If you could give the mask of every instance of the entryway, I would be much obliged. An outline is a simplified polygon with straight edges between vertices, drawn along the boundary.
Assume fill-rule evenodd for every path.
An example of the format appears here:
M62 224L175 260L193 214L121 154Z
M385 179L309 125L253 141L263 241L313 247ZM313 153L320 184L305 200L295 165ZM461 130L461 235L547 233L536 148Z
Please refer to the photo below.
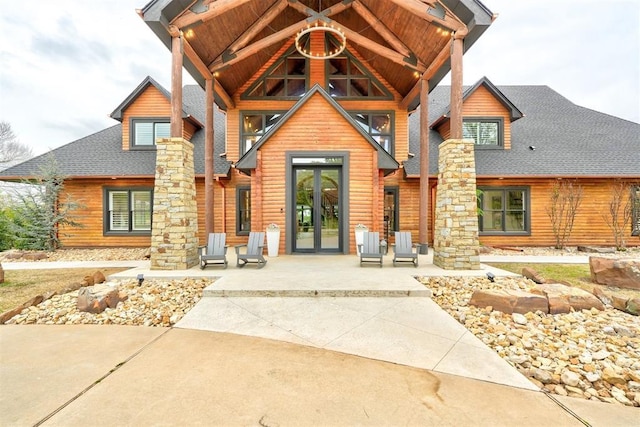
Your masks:
M342 168L340 164L336 165L324 164L320 166L310 165L293 165L293 192L295 211L294 222L293 251L303 253L336 253L342 251L342 231L341 222L342 194L341 190Z

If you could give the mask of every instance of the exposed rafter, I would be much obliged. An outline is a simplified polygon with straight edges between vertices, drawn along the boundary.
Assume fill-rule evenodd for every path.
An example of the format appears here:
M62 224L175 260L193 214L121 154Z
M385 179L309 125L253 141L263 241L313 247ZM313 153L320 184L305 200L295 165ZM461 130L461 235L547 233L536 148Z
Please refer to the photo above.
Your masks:
M351 7L353 0L345 0L335 5L318 12L304 5L296 0L288 0L289 6L301 13L306 15L314 21L318 19L328 18L337 14L338 14Z
M308 25L307 21L303 20L284 29L278 32L265 37L254 43L238 51L229 57L225 55L221 55L212 62L208 67L211 72L214 72L228 66L240 61L278 42L293 36L299 31Z
M188 9L183 13L172 20L170 24L182 29L183 28L198 22L204 22L211 19L250 1L251 0L217 0L212 2L196 2ZM192 11L194 10L199 10L196 12ZM203 10L199 11L201 7Z
M261 31L271 23L288 5L288 0L281 0L272 6L250 27L229 46L227 50L228 53L234 53L243 48Z
M399 53L394 50L381 45L358 33L344 26L340 25L341 30L344 32L348 40L374 52L400 65L402 65L422 73L426 70L426 66L420 62L415 60L415 58L407 57Z
M429 13L429 9L423 1L419 0L390 0L390 1L407 10L424 20L440 25L452 31L467 33L467 29L465 25L447 9L445 7L445 16L443 20Z
M397 51L406 57L413 57L415 56L403 42L399 40L397 36L385 25L363 4L359 0L355 0L352 4L352 8L388 43Z

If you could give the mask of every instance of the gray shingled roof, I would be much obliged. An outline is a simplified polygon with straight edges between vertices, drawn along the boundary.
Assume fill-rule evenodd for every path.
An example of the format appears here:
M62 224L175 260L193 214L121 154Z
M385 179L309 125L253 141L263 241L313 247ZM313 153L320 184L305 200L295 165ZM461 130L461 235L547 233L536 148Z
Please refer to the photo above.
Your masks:
M42 155L1 171L0 177L15 179L31 177L39 175L40 168L49 154L54 154L63 174L69 177L90 177L155 176L156 151L142 150L123 151L122 146L122 125L118 124L62 146ZM214 166L215 174L227 175L230 169L230 163L218 155L225 151L226 114L215 108L215 143ZM189 112L201 123L205 122L204 92L198 85L184 86L183 95L184 110ZM196 174L204 174L204 130L201 129L194 134L191 141L194 145L194 165Z
M572 176L640 176L640 124L615 117L576 105L547 86L496 86L525 116L511 124L511 150L476 150L476 168L478 176L521 176L534 175L567 177ZM415 111L409 119L410 151L416 156L403 163L408 175L419 175L419 111ZM429 96L429 119L431 124L448 110L450 87L442 86L434 89ZM437 175L438 146L443 140L433 129L430 133L430 174ZM534 146L536 150L531 150L528 146Z

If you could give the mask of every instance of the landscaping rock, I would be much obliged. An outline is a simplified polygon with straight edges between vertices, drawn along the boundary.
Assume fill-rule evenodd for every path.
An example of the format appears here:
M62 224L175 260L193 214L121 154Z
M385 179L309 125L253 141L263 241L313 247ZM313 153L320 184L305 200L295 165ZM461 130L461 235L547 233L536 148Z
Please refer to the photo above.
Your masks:
M528 267L524 267L522 270L522 275L527 278L538 284L542 284L545 283L545 279L537 271L532 268Z
M589 257L589 262L591 274L591 278L593 282L606 285L640 290L640 260L634 259L618 259L599 257Z
M625 307L625 311L631 314L638 316L640 316L640 298L633 298L628 300Z
M540 311L548 313L548 303L545 297L518 290L508 290L478 290L474 291L469 304L479 307L491 307L495 310L510 314L515 313L526 314L524 313Z
M584 246L577 246L577 251L580 252L600 253L601 254L612 254L616 252L616 249L612 247L608 247L604 248L600 247Z
M534 294L544 295L548 299L549 311L550 314L568 313L573 310L578 311L585 309L595 308L599 310L604 310L604 306L600 300L592 294L581 289L560 284L540 284L533 287L531 290Z
M80 288L78 293L77 306L78 310L96 314L104 311L106 307L115 308L121 300L118 288L107 284L100 284L92 286Z
M106 279L105 278L104 274L100 271L96 271L93 275L93 283L95 284L99 284L104 283Z
M27 252L29 253L25 253L21 256L26 260L29 260L34 261L48 259L48 255L46 253L42 252Z
M24 310L32 306L40 304L45 298L41 295L37 295L26 302L15 308L11 310L5 312L0 315L0 324L3 324L10 319L15 316L19 314Z

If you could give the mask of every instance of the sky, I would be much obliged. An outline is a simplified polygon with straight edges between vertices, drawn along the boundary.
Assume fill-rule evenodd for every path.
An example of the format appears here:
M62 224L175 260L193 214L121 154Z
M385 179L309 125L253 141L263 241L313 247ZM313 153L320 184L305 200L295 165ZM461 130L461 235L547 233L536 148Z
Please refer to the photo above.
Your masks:
M116 124L108 115L149 75L170 90L171 54L135 12L146 4L146 0L78 0L32 1L0 0L0 121L8 121L20 142L32 148L34 154L40 154ZM576 104L640 124L640 0L482 0L498 18L463 57L464 85L472 85L485 75L496 85L547 85ZM182 83L191 85L194 81L185 70Z

